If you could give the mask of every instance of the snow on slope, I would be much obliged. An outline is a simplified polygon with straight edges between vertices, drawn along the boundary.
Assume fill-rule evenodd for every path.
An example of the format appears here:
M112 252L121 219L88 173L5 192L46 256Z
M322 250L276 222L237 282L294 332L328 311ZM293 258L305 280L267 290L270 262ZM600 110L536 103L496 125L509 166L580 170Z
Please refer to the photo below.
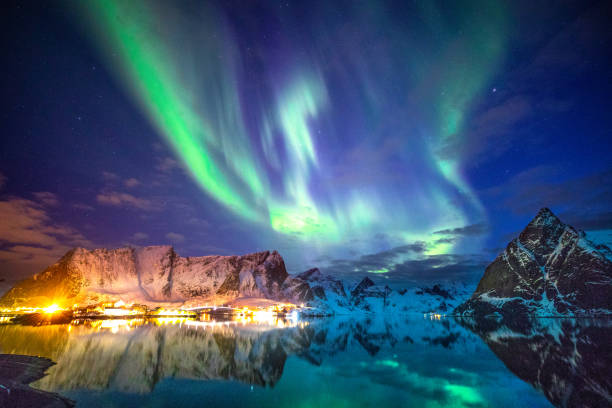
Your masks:
M60 261L38 274L19 283L3 296L0 302L5 305L39 305L44 302L62 302L66 305L96 303L101 301L120 300L142 303L163 302L183 302L193 300L220 302L242 296L279 298L281 284L288 276L281 256L276 252L267 251L240 256L209 256L185 258L178 256L170 246L155 246L137 249L131 248L89 250L80 248L69 251Z
M38 306L42 304L59 303L69 306L76 303L82 305L121 300L125 302L155 305L168 304L190 306L231 303L237 299L269 299L289 302L310 307L307 313L324 315L360 312L383 313L444 313L453 309L469 292L459 285L448 290L438 287L397 291L375 285L368 277L350 290L343 282L321 272L315 268L296 275L289 275L286 271L283 259L277 252L268 251L239 256L180 257L170 246L155 246L142 248L99 249L91 250L79 248L70 251L59 261L42 272L17 284L0 301L4 306Z
M540 316L612 314L612 262L609 257L610 251L607 247L595 244L588 239L585 233L563 223L548 209L544 208L487 268L471 299L456 309L459 314L482 316L492 314L511 315L528 313Z

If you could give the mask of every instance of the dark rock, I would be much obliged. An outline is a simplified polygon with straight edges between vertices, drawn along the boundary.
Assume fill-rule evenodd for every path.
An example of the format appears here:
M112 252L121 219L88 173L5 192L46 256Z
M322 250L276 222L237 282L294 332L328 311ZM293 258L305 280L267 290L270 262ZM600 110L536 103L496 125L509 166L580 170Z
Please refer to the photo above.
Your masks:
M354 298L361 295L365 292L365 290L375 285L373 281L368 277L366 277L362 279L362 280L351 292L351 297Z
M429 288L421 288L421 290L417 292L417 294L422 295L426 293L432 295L439 296L445 299L454 299L454 297L446 290L442 288L439 284L435 284L433 287Z
M318 268L313 268L297 275L287 277L281 288L282 293L285 299L297 303L305 303L314 306L320 306L320 303L311 303L314 301L328 301L330 293L336 295L341 304L348 304L348 300L344 289L344 285L341 280L336 279L329 275L323 275Z
M74 407L74 402L56 394L31 388L27 385L45 376L46 370L54 364L51 360L44 358L31 356L0 354L0 406L5 407L21 408L30 407L46 407L53 408Z
M606 257L605 251L588 240L583 232L577 230L563 223L547 208L543 208L527 226L486 269L484 274L471 298L456 309L456 313L477 316L484 316L498 313L504 315L525 314L556 315L560 314L581 315L612 314L612 261Z
M486 320L459 320L460 324L466 325L481 337L489 347L510 371L542 392L553 405L561 407L612 407L612 378L609 374L609 368L612 364L612 353L610 353L610 339L612 339L612 328L605 322L573 320L526 319L510 324L495 325Z

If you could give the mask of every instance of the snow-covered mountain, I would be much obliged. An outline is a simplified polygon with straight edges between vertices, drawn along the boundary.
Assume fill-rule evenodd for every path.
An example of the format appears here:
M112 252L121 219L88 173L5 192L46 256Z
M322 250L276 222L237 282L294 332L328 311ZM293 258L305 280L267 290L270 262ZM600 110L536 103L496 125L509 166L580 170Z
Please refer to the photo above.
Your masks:
M455 310L459 314L478 317L497 314L508 316L520 314L530 314L543 316L566 315L570 316L608 314L612 314L612 253L608 247L596 244L587 239L585 233L563 223L548 208L543 208L527 226L486 269L484 274L471 298Z
M295 293L300 293L303 297L293 300L297 303L303 303L311 308L311 314L345 314L358 312L365 313L428 313L433 312L443 314L453 310L461 301L469 296L469 289L461 283L446 284L445 288L439 284L429 287L394 290L387 286L377 285L367 276L351 288L343 282L328 275L324 275L316 268L290 278L291 288L296 288ZM303 290L309 288L308 292Z
M230 303L237 299L259 298L286 301L311 307L310 314L342 314L356 312L445 312L453 309L469 293L461 284L444 289L438 285L428 288L397 291L376 285L367 277L351 288L341 281L314 268L297 275L288 275L282 257L274 250L239 256L180 257L170 245L140 248L100 249L91 250L76 248L70 251L56 263L37 275L20 282L0 299L0 304L7 306L36 306L58 303L66 306L92 304L122 300L126 302L154 305L165 304L183 305L222 304Z
M148 304L153 303L180 303L197 300L220 303L240 297L281 298L281 287L288 275L282 257L276 252L266 251L240 256L179 257L171 246L154 246L137 249L131 248L89 250L81 248L72 249L56 263L40 273L19 283L3 296L0 303L10 306L21 305L39 305L57 301L67 305L119 300Z

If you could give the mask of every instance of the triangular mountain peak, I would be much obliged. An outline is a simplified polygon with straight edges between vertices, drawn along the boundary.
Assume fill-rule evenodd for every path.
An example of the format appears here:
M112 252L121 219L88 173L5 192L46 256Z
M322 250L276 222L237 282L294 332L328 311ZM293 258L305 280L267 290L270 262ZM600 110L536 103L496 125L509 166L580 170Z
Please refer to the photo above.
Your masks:
M549 209L549 208L545 207L540 209L537 215L530 222L527 227L532 226L550 226L559 224L563 224L561 220Z
M568 226L562 222L549 208L542 208L520 234L518 240L527 249L532 252L540 264L543 264L545 255L551 252L557 246L562 235Z

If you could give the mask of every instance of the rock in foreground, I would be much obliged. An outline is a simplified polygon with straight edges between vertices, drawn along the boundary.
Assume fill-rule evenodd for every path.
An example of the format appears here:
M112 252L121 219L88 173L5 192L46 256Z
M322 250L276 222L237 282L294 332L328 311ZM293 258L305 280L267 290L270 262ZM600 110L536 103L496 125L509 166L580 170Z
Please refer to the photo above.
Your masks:
M610 258L610 251L607 247L595 244L587 239L585 233L563 223L548 208L543 208L527 226L486 269L484 274L471 298L456 309L457 314L481 317L492 315L500 315L507 317L527 314L541 316L582 316L605 315L612 313L612 262Z
M24 407L40 407L57 408L70 407L75 406L73 402L54 393L37 390L29 387L28 384L37 380L44 376L47 369L54 364L49 359L31 356L19 355L0 354L0 406L17 408Z

